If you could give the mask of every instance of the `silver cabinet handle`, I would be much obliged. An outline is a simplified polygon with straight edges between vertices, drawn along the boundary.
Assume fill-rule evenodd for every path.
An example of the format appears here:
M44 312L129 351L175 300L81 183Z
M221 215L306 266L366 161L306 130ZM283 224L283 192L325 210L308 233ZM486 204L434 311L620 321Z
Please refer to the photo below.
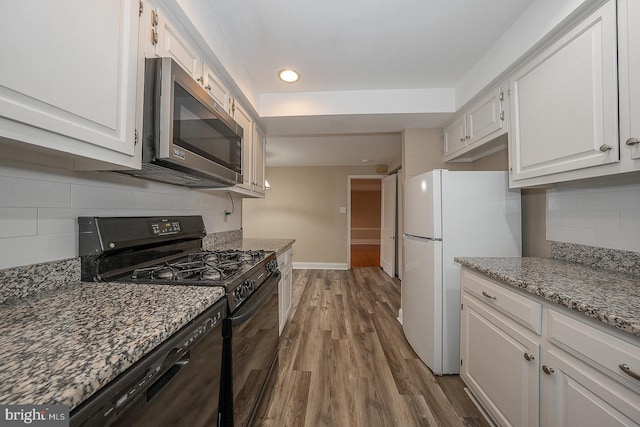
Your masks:
M599 149L602 152L606 152L612 150L613 148L612 146L605 144L604 144L600 146Z
M626 140L625 144L630 147L636 145L640 143L640 141L638 138L634 137L630 137L630 138Z
M542 368L543 372L548 375L554 373L554 369L547 366L548 365L543 365Z
M465 140L464 136L463 138L462 136L460 139L461 142L464 142Z
M636 380L640 381L640 374L633 372L629 366L623 363L624 364L620 364L619 367L625 374Z
M467 140L469 140L471 138L468 134L465 138Z
M485 291L482 291L482 295L486 297L491 299L496 300L497 298L489 294Z
M196 80L201 83L203 83L203 77L201 76L202 77L198 77Z
M526 361L531 361L535 359L534 355L531 355L527 353L524 353L524 357Z
M205 89L209 91L211 90L211 86L210 85L206 85L208 86L205 86Z

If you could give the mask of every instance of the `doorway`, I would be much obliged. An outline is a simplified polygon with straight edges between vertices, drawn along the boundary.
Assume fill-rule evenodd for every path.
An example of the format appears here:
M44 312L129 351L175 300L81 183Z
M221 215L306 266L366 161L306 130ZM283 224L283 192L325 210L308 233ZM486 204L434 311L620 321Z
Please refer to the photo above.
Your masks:
M349 176L349 216L348 221L349 263L349 267L380 267L381 223L381 205L382 189L381 180L384 176Z

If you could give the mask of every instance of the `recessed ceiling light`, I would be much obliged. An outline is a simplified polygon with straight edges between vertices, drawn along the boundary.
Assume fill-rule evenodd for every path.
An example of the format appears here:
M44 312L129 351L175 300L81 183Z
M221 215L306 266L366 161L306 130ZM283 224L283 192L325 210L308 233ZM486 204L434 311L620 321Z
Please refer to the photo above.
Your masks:
M299 78L299 75L295 70L291 69L283 69L278 72L278 77L283 81L288 83L292 83L296 82Z
M368 159L362 159L362 161L360 162L364 163L368 163L371 161Z

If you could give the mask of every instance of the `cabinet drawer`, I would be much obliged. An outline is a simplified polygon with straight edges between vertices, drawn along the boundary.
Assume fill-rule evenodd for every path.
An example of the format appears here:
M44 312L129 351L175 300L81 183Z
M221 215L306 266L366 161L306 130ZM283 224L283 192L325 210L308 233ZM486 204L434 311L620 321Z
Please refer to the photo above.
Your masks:
M636 346L587 324L553 310L548 310L547 336L549 341L585 362L601 370L626 384L636 390L640 390L640 380L632 378L633 373L640 376L640 345ZM626 365L631 374L625 373L622 368Z
M541 334L541 315L542 309L541 304L518 294L516 290L509 290L486 279L466 270L462 270L462 283L463 289L475 296L483 302L507 315L539 335Z

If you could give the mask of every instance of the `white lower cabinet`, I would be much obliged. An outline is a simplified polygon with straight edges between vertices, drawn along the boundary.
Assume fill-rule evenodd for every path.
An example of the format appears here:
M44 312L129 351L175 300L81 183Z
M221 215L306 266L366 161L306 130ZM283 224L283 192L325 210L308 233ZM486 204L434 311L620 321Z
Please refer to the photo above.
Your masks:
M293 249L291 247L278 256L278 264L281 275L281 278L279 284L279 330L281 334L288 319L292 304L292 297L293 269L292 265L293 253Z
M542 381L544 425L563 427L637 426L640 421L640 401L638 395L595 369L557 348L549 348L544 355L543 376Z
M531 426L538 425L539 379L538 370L540 347L536 339L518 328L493 309L465 293L462 300L463 306L461 323L463 332L461 346L461 377L490 414L500 425L511 426Z
M619 332L552 304L463 268L461 278L462 297L461 326L461 377L477 400L496 424L500 426L596 427L611 426L640 426L640 342ZM539 325L541 333L535 333Z

